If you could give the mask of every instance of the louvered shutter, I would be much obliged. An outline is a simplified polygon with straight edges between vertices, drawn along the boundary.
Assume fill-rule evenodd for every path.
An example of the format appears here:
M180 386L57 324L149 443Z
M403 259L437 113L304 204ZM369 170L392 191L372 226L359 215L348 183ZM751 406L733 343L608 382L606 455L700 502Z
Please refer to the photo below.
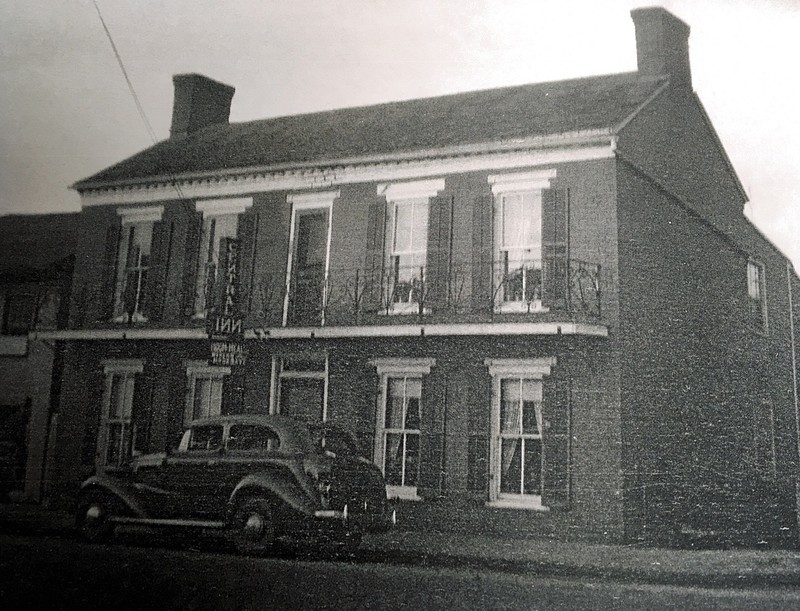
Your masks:
M153 400L153 378L145 373L135 374L134 394L131 417L133 430L132 443L132 452L147 453L151 451L150 442L151 423L153 414L152 404Z
M435 374L423 377L423 397L420 430L420 463L418 493L422 498L437 498L443 493L445 475L443 471L444 445L444 434L443 419L446 381Z
M492 256L493 242L492 237L493 207L494 203L492 194L488 192L475 198L473 202L472 297L472 306L474 311L481 312L491 311L493 305L492 270Z
M543 423L543 451L542 455L543 465L542 504L547 507L565 509L569 507L570 485L570 467L571 399L570 386L568 381L553 379L545 379L544 383Z
M101 320L111 320L114 315L114 306L117 284L117 262L122 232L122 227L120 218L116 216L106 230L105 249L102 267L102 280L100 286L101 293L96 301L97 306L96 319Z
M545 189L542 195L542 248L543 270L543 293L542 302L545 307L564 308L568 306L568 296L569 271L568 264L568 191L564 189Z
M142 314L151 321L158 321L162 320L165 284L167 271L166 264L169 257L171 222L167 218L163 219L154 223L150 251L150 257L142 305Z
M363 285L363 300L362 311L375 314L387 305L382 302L384 280L383 276L385 232L387 203L385 198L379 197L368 205L367 244L363 278L359 283Z
M447 193L430 199L429 208L429 220L424 294L425 300L425 307L437 312L448 305L448 290L451 268L451 248L453 197Z
M199 251L199 245L202 232L202 228L203 218L201 213L193 212L189 212L187 221L184 259L183 264L184 273L183 278L183 300L184 316L191 317L194 313L196 283L197 279Z

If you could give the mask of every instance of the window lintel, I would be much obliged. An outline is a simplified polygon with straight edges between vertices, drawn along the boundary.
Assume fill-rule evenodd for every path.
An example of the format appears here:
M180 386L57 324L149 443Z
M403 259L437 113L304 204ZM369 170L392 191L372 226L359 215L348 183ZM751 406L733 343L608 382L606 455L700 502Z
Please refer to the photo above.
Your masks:
M123 225L129 225L146 222L156 222L161 220L163 214L164 206L151 206L147 207L128 207L118 208L116 213L120 216Z
M489 369L490 375L494 377L501 376L514 376L538 378L550 375L551 371L551 367L555 366L557 361L556 357L540 357L531 359L486 359L484 363Z
M195 205L197 211L202 213L204 218L211 216L219 216L229 214L241 214L253 205L253 197L243 197L239 198L213 199L197 201Z
M550 188L550 180L556 178L557 170L553 169L539 170L489 175L488 180L492 187L492 192L496 195L513 192L521 192L541 190Z
M136 359L107 359L100 362L104 368L104 374L119 373L143 373L143 361Z
M379 358L370 360L370 365L375 367L379 375L394 374L408 374L425 375L429 374L431 369L436 363L435 358Z
M398 201L402 200L434 197L445 188L445 178L437 178L410 182L382 183L377 186L377 194L385 196L388 201Z

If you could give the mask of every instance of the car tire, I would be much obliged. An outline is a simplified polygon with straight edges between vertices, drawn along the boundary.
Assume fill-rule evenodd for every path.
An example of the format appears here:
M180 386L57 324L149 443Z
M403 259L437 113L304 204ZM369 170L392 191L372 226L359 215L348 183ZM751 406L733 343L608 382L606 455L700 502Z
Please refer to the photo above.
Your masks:
M112 518L118 513L119 504L110 494L98 491L94 491L85 494L79 500L76 515L76 528L79 536L87 542L97 544L107 542L112 538L115 528Z
M231 536L233 544L237 552L248 555L262 554L270 550L275 546L276 536L275 512L271 503L266 498L247 498L237 504L234 510L231 525Z

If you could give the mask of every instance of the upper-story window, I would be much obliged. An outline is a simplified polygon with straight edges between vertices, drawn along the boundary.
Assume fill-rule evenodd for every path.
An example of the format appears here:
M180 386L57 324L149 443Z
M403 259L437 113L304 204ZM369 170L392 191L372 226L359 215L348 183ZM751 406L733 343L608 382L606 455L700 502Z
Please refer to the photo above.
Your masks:
M525 311L542 308L543 283L542 226L542 191L550 186L549 180L555 177L555 170L548 170L489 176L495 198L495 252L494 291L496 308L501 311Z
M385 304L389 313L415 313L425 298L425 272L428 244L428 219L430 198L436 196L444 187L444 178L406 183L398 183L378 186L378 193L385 195L389 206L385 242L386 248L384 270Z
M146 293L148 288L147 279L150 266L150 258L154 223L161 219L163 207L155 207L128 209L121 209L117 212L122 218L122 228L117 257L115 298L114 303L114 320L118 322L146 322L148 317Z
M221 248L226 239L233 239L237 238L239 215L252 205L252 198L239 198L235 199L201 201L197 203L197 210L203 214L203 220L198 259L198 267L196 277L194 308L194 315L200 318L205 317L213 304L213 296L220 273L219 269Z
M765 334L768 328L764 268L763 264L750 259L747 266L748 297L749 317L750 322L754 329Z

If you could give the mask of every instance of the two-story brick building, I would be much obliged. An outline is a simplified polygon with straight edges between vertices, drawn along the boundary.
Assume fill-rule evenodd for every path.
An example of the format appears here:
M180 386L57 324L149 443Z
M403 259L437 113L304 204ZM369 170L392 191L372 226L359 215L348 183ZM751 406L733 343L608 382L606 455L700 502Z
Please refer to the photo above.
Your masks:
M401 523L432 529L467 529L617 540L658 539L682 531L722 530L742 538L778 539L796 532L797 406L792 319L800 286L788 261L742 217L745 194L691 84L687 25L661 8L633 10L639 71L232 124L228 120L233 88L196 74L177 75L170 138L74 185L82 199L84 227L76 261L70 330L53 336L65 344L58 479L66 496L91 469L117 469L131 452L158 451L192 418L223 412L279 412L310 420L335 420L356 433L364 451L385 471L390 495L399 499ZM210 360L209 322L235 330L242 319L244 363L233 340L227 357Z

